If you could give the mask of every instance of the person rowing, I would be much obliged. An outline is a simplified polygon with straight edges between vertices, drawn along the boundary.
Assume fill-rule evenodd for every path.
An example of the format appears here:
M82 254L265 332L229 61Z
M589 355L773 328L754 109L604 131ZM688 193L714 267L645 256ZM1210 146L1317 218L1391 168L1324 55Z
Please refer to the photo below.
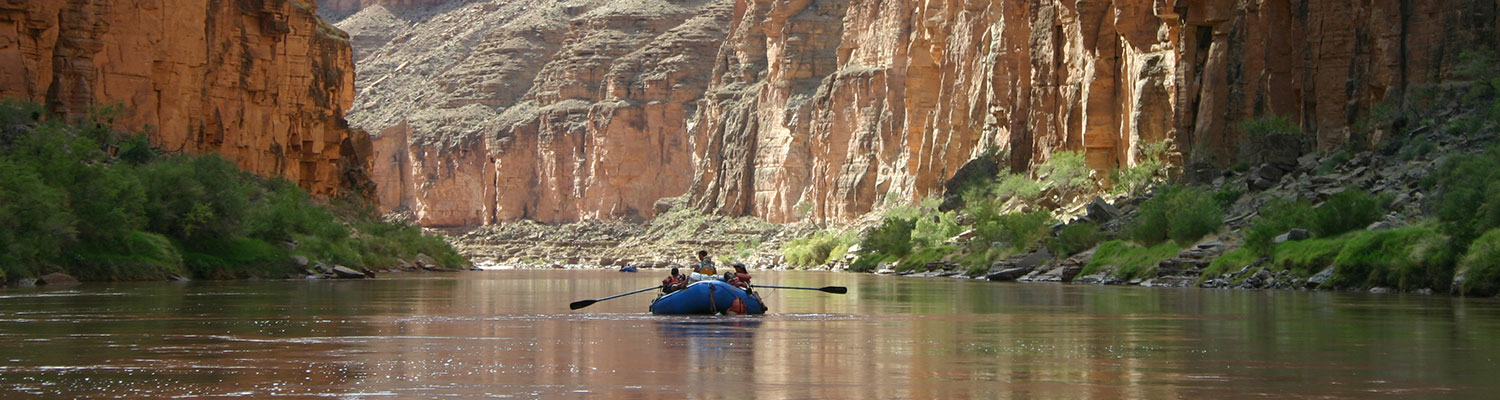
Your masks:
M715 266L711 258L706 250L698 250L696 253L698 262L694 264L688 280L695 282L710 279L720 279L717 275Z
M669 276L662 281L662 290L664 294L668 294L684 288L689 283L687 277L680 274L679 269L674 267L672 268Z

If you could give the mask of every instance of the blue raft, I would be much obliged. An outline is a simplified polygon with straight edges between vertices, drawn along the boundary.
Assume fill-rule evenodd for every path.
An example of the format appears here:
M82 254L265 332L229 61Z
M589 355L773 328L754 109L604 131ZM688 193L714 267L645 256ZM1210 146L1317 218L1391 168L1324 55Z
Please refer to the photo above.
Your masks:
M768 310L759 297L724 282L712 280L706 280L691 284L683 289L659 297L650 305L650 312L657 315L708 315L724 313L738 300L744 303L745 314L756 315L763 314Z

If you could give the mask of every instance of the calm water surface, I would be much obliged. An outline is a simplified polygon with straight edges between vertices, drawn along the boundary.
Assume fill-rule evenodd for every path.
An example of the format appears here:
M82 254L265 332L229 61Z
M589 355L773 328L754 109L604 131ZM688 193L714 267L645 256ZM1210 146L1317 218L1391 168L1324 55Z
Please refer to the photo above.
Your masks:
M0 289L0 398L770 398L1021 398L1493 398L1500 395L1500 302L1428 296L1130 288L984 282L809 272L760 272L755 281L767 284L851 287L845 297L808 291L763 290L773 314L760 317L657 317L644 313L653 294L638 294L569 312L567 303L655 285L661 272L564 271L546 270L416 274L370 281L296 281L157 283L91 285L65 290Z

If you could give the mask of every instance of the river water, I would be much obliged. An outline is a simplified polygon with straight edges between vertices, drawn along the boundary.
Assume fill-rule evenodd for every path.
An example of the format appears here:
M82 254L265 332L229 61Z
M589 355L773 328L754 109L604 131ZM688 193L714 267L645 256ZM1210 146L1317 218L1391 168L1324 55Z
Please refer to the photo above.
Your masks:
M1050 284L1000 284L941 278L914 278L814 272L759 272L757 283L807 286L846 285L850 294L762 289L772 313L757 317L657 317L644 313L653 294L642 293L570 312L567 303L655 285L660 272L525 270L402 275L370 281L267 281L101 284L58 290L0 289L0 398L826 398L1061 399L1088 398L1388 398L1393 396L1492 398L1500 392L1500 301L1428 296L1079 286Z

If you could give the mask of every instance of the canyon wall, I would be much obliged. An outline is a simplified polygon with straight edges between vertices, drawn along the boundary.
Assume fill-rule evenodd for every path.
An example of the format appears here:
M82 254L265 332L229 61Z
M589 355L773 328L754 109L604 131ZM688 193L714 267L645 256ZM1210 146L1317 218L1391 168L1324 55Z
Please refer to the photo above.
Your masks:
M0 97L25 99L45 105L48 111L69 120L87 116L95 106L121 104L125 110L115 121L116 128L146 132L156 146L174 152L218 152L250 172L290 179L316 195L331 196L346 191L370 196L369 161L373 147L367 134L350 128L342 117L355 98L351 48L341 32L319 19L312 4L296 0L68 0L48 1L0 0Z
M645 219L653 216L657 199L684 194L692 178L691 149L684 133L706 86L714 55L725 36L730 1L633 0L459 2L447 4L454 11L439 13L375 5L343 20L338 25L350 33L358 55L360 94L350 114L351 123L377 133L375 170L381 178L379 196L384 211L407 209L426 226L471 226L520 217L555 222L605 218Z
M1242 121L1285 115L1303 129L1298 151L1331 150L1355 138L1379 140L1387 127L1364 124L1374 106L1401 107L1409 89L1450 75L1458 54L1467 49L1496 49L1497 1L1173 0L873 0L662 0L601 3L469 2L425 14L371 6L342 22L360 55L360 98L350 120L388 140L384 170L410 172L377 180L404 188L382 190L384 207L411 209L425 225L469 226L517 218L562 222L594 218L650 218L653 199L685 193L698 209L784 222L803 218L844 219L863 214L882 202L940 194L944 182L968 161L989 150L1007 154L1010 168L1028 170L1060 150L1081 150L1092 168L1103 170L1134 164L1141 144L1169 140L1189 167L1209 170L1248 160L1258 143L1239 128Z

